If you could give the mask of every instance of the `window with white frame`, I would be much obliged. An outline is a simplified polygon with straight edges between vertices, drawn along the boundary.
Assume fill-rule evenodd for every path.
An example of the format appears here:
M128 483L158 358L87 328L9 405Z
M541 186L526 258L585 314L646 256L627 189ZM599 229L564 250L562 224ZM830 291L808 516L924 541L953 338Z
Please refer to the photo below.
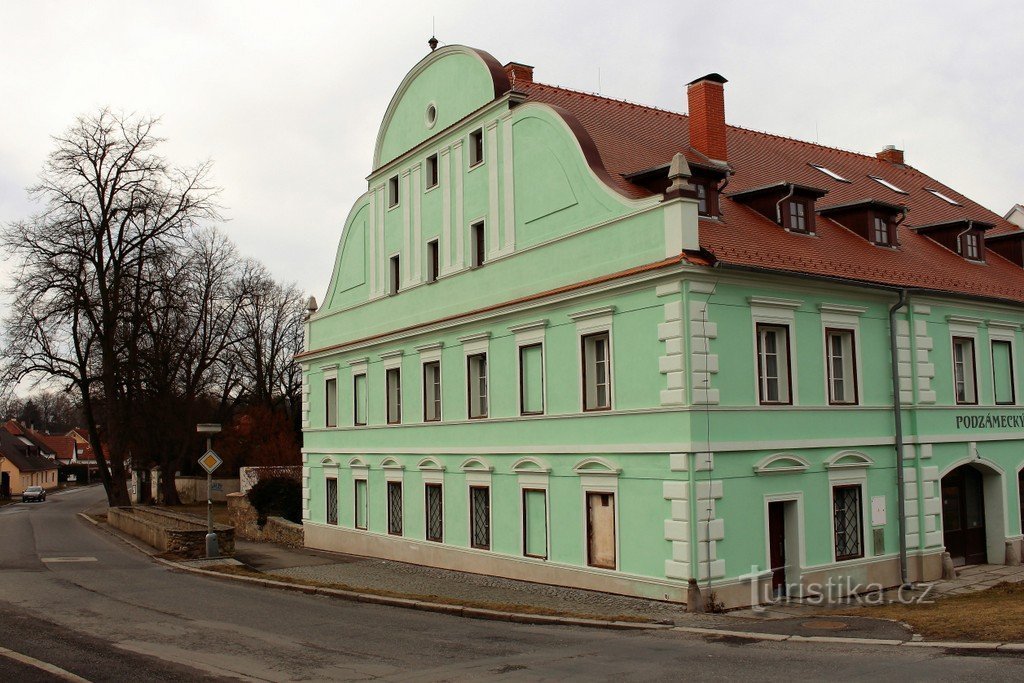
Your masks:
M829 328L825 330L829 399L830 404L854 404L858 403L855 352L855 339L853 330Z
M998 405L1013 405L1015 401L1014 372L1012 348L1012 342L1005 339L992 339L991 344L994 396L994 402Z
M426 483L424 487L425 505L425 540L436 542L443 542L443 494L442 483Z
M975 231L970 231L960 236L962 254L965 258L973 260L980 260L980 242L979 233Z
M583 410L588 411L610 410L611 406L612 372L610 342L610 334L606 331L581 336L582 359Z
M440 361L423 362L423 421L428 422L441 421L441 370Z
M490 486L470 486L470 541L473 548L489 550L491 545L490 514Z
M547 558L548 539L547 516L547 491L539 488L523 488L522 492L523 536L523 552L525 556L543 559Z
M427 282L435 282L438 278L440 273L439 254L439 240L435 239L427 242Z
M477 129L469 134L469 166L473 167L483 162L484 158L483 129Z
M467 387L468 417L472 419L488 417L488 384L487 353L477 353L467 356Z
M368 493L367 480L364 478L356 478L354 481L354 490L353 494L354 508L354 526L358 529L366 530L368 521Z
M873 242L878 245L887 246L891 245L890 232L890 225L888 220L880 216L874 216L873 221Z
M386 373L387 418L387 424L397 424L401 423L401 379L400 368L387 368Z
M388 533L392 535L397 535L401 536L403 533L403 503L402 492L403 486L401 481L387 481L387 513Z
M538 415L544 413L543 358L543 345L538 343L524 345L519 347L520 393L520 411L522 415Z
M367 425L367 405L368 401L367 390L367 377L365 372L361 372L353 375L353 424L357 426Z
M338 525L338 481L336 477L328 477L326 480L326 524Z
M389 262L389 285L388 294L393 295L397 294L399 292L401 285L400 260L400 256L396 254L390 257Z
M427 157L425 168L425 179L426 189L430 189L438 185L438 156L436 153Z
M784 325L757 324L757 347L759 398L760 404L791 404L789 341L789 327Z
M398 206L399 202L399 180L398 176L392 176L388 182L388 207L391 208Z
M336 427L338 411L337 404L338 395L337 388L337 377L330 377L325 380L325 427Z
M955 397L958 404L977 404L976 374L974 348L974 339L967 337L953 337L952 341L953 355L953 366Z
M471 226L471 263L472 267L479 267L483 265L486 259L486 249L485 226L484 221L478 221Z
M839 561L860 558L864 556L864 544L862 524L863 516L861 494L861 485L833 485L833 511L835 559Z

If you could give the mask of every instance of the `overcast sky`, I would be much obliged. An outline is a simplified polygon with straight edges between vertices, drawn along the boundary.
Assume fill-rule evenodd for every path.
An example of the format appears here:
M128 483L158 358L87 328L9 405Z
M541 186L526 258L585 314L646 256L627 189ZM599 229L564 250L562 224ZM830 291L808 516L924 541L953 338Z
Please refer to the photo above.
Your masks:
M433 17L440 42L467 44L490 52L503 63L513 60L535 65L537 80L665 108L685 112L685 82L715 70L727 77L726 108L730 123L872 154L888 143L905 148L908 162L1001 214L1024 199L1024 46L1024 4L1012 2L845 2L620 2L415 2L144 2L0 0L0 224L25 216L33 210L25 195L52 146L51 136L68 128L76 116L104 107L161 116L166 155L181 165L211 158L229 221L225 228L244 253L261 259L282 281L293 281L322 300L345 215L365 187L377 128L393 92L409 69L427 53Z

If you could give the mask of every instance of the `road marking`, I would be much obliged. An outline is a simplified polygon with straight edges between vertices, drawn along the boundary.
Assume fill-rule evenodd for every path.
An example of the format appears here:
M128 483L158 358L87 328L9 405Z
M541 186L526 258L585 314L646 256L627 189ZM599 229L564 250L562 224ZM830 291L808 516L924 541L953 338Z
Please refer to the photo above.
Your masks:
M10 659L33 667L51 674L67 681L71 681L77 683L92 683L87 679L83 678L69 671L26 655L10 650L6 648L0 647L0 655Z
M59 557L41 558L41 562L52 563L69 563L90 562L94 562L98 561L96 557L75 557Z

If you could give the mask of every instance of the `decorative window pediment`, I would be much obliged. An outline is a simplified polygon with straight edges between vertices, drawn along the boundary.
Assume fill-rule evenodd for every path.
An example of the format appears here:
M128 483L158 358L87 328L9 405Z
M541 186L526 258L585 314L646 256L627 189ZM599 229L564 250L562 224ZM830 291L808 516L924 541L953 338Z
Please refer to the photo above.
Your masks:
M619 468L609 461L602 458L595 457L582 460L572 470L578 474L596 474L617 475L621 473L621 468Z
M445 471L445 466L438 462L436 459L428 457L421 460L417 466L419 470L436 471Z
M395 458L388 457L383 460L381 464L381 468L387 470L403 470L405 465L401 465Z
M493 472L494 469L492 465L491 465L481 458L471 458L462 463L461 470L468 472Z
M350 460L348 464L350 468L368 468L368 463L360 457L355 457Z
M519 460L511 467L512 471L516 473L549 473L552 469L544 463L537 459L527 457Z
M826 469L832 470L841 469L866 468L875 464L874 460L868 456L862 453L854 451L843 451L832 456L826 460L825 465Z
M810 465L809 461L797 455L785 453L780 453L766 457L753 467L756 474L766 474L789 473L803 472L807 470Z
M329 456L325 456L321 461L321 465L327 467L335 467L339 464Z

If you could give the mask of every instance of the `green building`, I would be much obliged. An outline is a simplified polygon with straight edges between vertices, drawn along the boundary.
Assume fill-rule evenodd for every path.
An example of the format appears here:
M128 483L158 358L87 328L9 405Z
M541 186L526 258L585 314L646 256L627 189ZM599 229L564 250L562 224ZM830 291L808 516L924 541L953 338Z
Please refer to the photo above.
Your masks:
M729 606L816 591L829 582L855 590L940 577L944 550L955 564L1020 562L1024 415L1019 381L1024 317L1024 231L907 164L894 147L870 157L725 124L724 78L714 73L687 85L688 116L534 82L532 66L500 63L480 50L451 45L431 52L403 79L380 124L367 191L348 212L324 304L310 316L304 354L304 512L307 546L460 570L684 602L691 577Z

